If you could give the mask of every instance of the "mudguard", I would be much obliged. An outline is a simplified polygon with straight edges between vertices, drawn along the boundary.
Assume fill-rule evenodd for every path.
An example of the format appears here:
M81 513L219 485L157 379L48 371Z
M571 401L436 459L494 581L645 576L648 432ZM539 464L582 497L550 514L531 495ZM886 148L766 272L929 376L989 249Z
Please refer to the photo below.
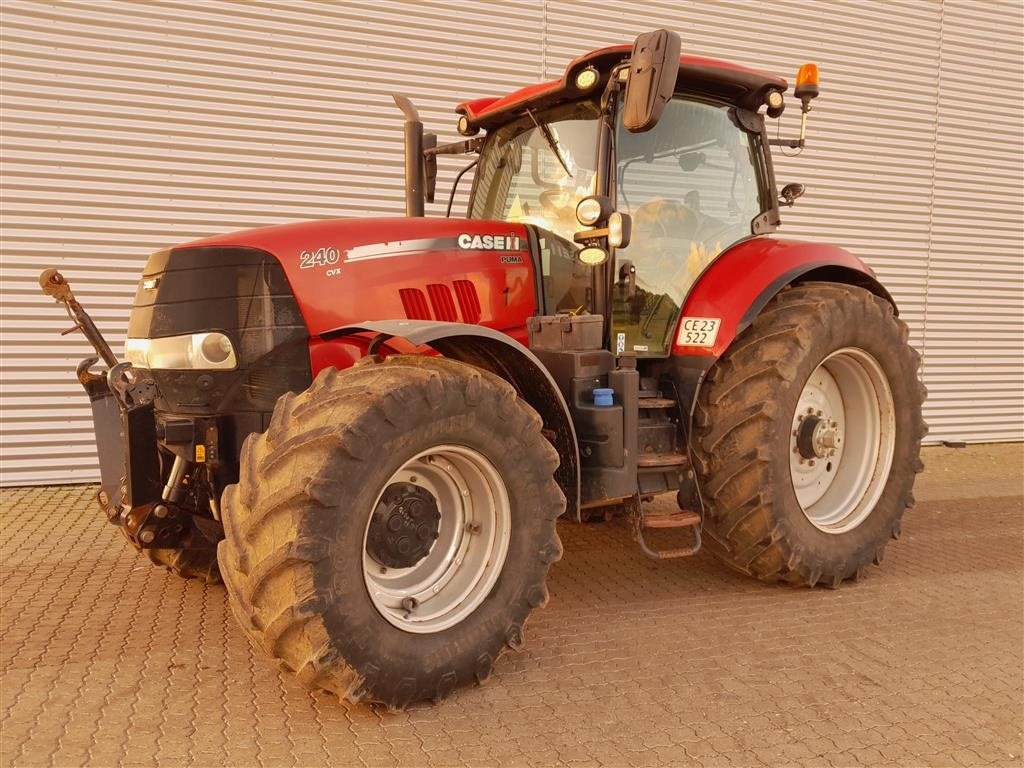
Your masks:
M848 251L832 245L758 237L741 241L725 251L704 270L684 302L672 350L671 368L683 408L691 414L704 376L740 333L750 325L768 302L786 286L795 283L819 280L860 286L889 301L897 312L895 302L868 266ZM688 329L698 329L697 339L710 321L716 321L715 332L707 336L707 343L702 345L686 344Z
M521 397L538 412L554 446L562 459L554 476L567 499L567 511L575 519L579 519L580 489L580 464L576 434L568 406L551 374L530 350L506 334L482 326L459 323L417 320L362 321L319 334L326 341L361 333L373 333L388 338L399 338L417 346L428 346L447 358L461 361L492 372L509 382Z
M888 291L881 285L870 268L854 255L836 246L807 242L758 237L745 240L724 251L701 275L684 303L673 349L674 355L710 358L708 365L721 355L773 297L785 286L794 283L819 280L856 285L864 288L896 305ZM717 333L712 343L700 346L681 343L687 318L718 319Z

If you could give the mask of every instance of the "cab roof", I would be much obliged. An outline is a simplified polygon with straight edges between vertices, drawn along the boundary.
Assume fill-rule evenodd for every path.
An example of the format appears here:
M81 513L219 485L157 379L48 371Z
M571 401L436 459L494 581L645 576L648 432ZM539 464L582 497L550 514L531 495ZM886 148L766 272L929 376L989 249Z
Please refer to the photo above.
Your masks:
M628 58L632 51L632 45L623 44L594 50L571 61L561 79L528 86L502 97L487 97L464 102L457 107L455 111L466 116L472 128L490 128L526 113L525 109L540 109L581 98L586 94L600 93L613 67ZM677 89L683 92L723 99L738 106L756 110L764 101L766 92L773 89L785 91L789 84L780 77L730 62L709 58L683 55L680 59ZM591 65L600 73L599 83L584 92L575 86L576 73Z

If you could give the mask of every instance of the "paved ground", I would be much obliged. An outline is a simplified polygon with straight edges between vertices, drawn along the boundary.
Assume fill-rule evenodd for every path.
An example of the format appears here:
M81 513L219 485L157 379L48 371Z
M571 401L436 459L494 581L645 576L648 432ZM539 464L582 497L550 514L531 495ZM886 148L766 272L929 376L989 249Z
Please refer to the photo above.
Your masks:
M1024 631L1022 584L1022 446L929 450L917 507L906 519L903 538L890 546L884 566L838 591L778 589L734 576L705 557L658 564L643 558L623 525L562 526L566 555L552 572L550 605L529 623L526 650L503 658L487 686L458 693L443 704L390 715L309 694L250 649L230 616L223 591L180 581L144 561L91 509L89 487L4 490L2 510L2 653L2 765L316 766L545 765L564 763L615 765L1021 765Z

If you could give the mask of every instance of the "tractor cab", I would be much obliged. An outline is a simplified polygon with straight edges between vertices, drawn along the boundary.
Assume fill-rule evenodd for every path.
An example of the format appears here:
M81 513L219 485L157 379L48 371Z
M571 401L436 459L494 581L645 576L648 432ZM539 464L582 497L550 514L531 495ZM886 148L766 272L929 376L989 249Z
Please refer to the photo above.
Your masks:
M631 238L616 247L614 283L608 302L613 340L625 333L625 342L616 352L631 351L641 356L664 357L670 353L672 332L686 295L706 266L725 248L754 234L762 215L773 210L759 133L747 132L735 118L735 107L702 98L680 95L670 100L658 125L645 133L631 133L622 126L622 109L616 109L615 131L607 133L608 148L601 148L599 105L587 101L553 107L498 127L483 147L469 210L472 218L500 220L536 226L541 241L544 313L599 312L592 259L606 259L600 246L580 256L585 244L575 240L597 223L591 216L602 216L601 200L609 201L619 220L630 222ZM599 174L596 166L601 156L609 156L613 173Z
M473 138L483 129L487 136L448 146L479 153L468 212L469 218L527 225L536 231L541 253L541 314L590 313L605 316L604 336L608 349L661 359L671 354L675 329L685 300L700 275L723 250L742 240L774 230L779 222L779 207L761 106L774 118L782 113L787 82L776 76L723 61L679 54L679 38L661 30L639 37L634 46L614 46L593 51L570 62L561 79L524 88L501 98L476 99L457 106L459 132ZM432 163L445 148L426 148L425 180L433 177Z

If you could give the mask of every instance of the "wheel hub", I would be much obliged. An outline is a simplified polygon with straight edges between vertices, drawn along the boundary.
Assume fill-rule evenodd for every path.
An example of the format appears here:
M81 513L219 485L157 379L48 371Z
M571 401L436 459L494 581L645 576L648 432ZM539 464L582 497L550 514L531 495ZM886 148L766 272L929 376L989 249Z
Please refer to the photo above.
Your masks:
M814 414L801 417L796 436L796 445L799 455L805 459L823 458L830 455L834 455L841 440L837 422Z
M479 607L495 584L503 569L511 535L511 500L500 473L484 454L468 446L445 444L432 447L408 459L385 483L367 517L362 556L363 577L371 601L382 617L400 630L421 634L440 632L457 624Z
M368 529L366 548L368 554L381 565L391 568L409 568L415 565L427 555L439 535L440 513L435 497L427 489L411 483L399 482L390 485L386 488L375 510Z

